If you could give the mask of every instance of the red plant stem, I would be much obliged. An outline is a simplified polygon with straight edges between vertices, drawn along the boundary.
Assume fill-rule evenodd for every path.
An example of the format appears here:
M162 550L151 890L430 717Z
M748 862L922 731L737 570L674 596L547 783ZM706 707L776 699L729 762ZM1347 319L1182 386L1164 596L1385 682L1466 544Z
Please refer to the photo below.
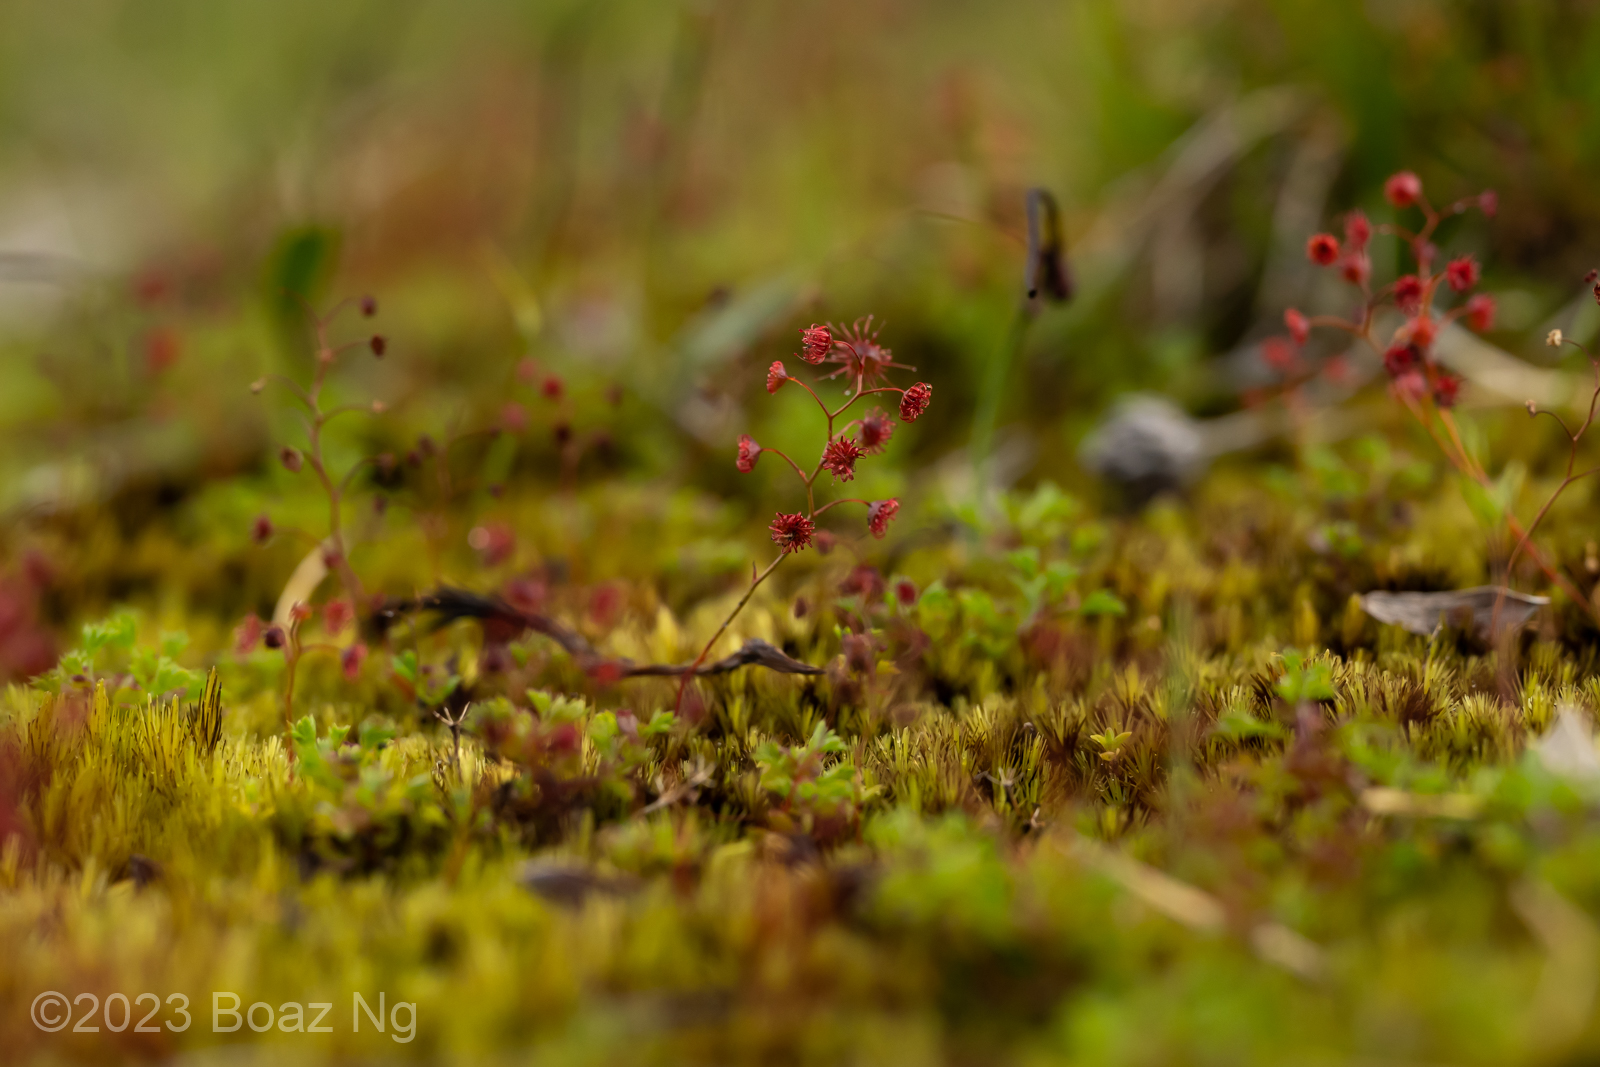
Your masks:
M750 600L755 591L787 556L788 552L782 552L762 571L753 580L743 596L701 651L681 678L675 705L675 714L681 714L683 700L688 683L693 678L715 644Z
M1545 502L1528 527L1525 535L1518 541L1511 554L1506 565L1508 574L1525 546L1532 548L1528 541L1556 501L1570 485L1599 471L1600 467L1593 468L1574 474L1580 439L1594 423L1600 398L1600 362L1590 358L1595 372L1595 387L1583 422L1576 431L1569 430L1560 416L1553 412L1536 410L1535 414L1548 414L1558 422L1569 439L1569 454L1562 482ZM1587 354L1587 349L1572 342Z
M857 498L841 498L830 502L817 509L810 517L815 518L823 514L837 505L851 503L860 504L870 507L870 502Z
M803 471L795 461L785 453L774 448L763 447L761 449L762 452L769 452L778 456L787 462L804 483L807 479Z
M286 678L284 701L284 718L286 734L292 733L293 712L293 698L299 655L295 645L295 639L291 638L286 647ZM293 744L289 745L289 760L293 763Z
M343 484L336 486L328 472L323 458L321 432L327 421L346 410L339 407L325 413L320 406L320 398L327 371L337 354L327 341L327 318L318 318L315 322L317 345L316 363L311 388L301 396L310 411L308 462L322 484L329 501L329 540L334 556L333 567L357 611L365 610L366 602L359 579L348 561L342 530L341 503Z

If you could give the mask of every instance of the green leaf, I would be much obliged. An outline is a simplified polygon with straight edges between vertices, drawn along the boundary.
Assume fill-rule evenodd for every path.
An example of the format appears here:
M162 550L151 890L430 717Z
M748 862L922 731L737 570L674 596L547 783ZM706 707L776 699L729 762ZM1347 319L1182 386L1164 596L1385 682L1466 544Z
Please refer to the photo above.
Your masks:
M1063 596L1067 588L1079 575L1079 569L1065 559L1052 562L1046 569L1044 588L1046 597L1050 600L1058 600Z
M146 687L153 695L165 693L181 689L198 691L203 682L203 677L200 673L183 668L165 656L161 656L157 662L153 673Z
M1045 481L1038 485L1031 496L1017 509L1016 524L1024 535L1053 536L1062 525L1077 515L1081 509L1078 500L1064 493L1053 482Z
M1285 671L1276 684L1276 692L1287 703L1294 704L1335 698L1330 665L1324 662L1306 665L1302 654L1295 650L1286 650L1282 655Z
M160 648L163 655L174 659L178 656L189 646L190 638L184 630L163 632L160 637Z
M1090 617L1104 615L1125 615L1127 611L1126 605L1117 595L1108 590L1102 589L1090 593L1084 600L1079 609L1080 614Z
M298 746L307 746L314 745L316 738L316 728L314 720L311 716L307 715L296 721L291 729L291 739Z
M415 686L418 674L417 659L415 652L407 649L391 658L394 672Z
M1109 535L1109 530L1104 524L1097 522L1089 522L1083 524L1074 531L1071 538L1071 550L1078 555L1085 555L1092 552L1100 546Z
M1259 720L1233 709L1218 718L1215 728L1216 733L1230 740L1242 740L1260 737L1271 739L1283 739L1288 735L1288 731L1278 724Z
M1106 752L1112 752L1117 750L1128 740L1132 737L1131 731L1114 732L1108 728L1103 734L1090 735L1090 739L1094 741Z
M1462 474L1460 480L1461 491L1470 511L1480 525L1492 529L1498 526L1503 518L1503 511L1491 492L1474 479Z
M610 711L601 711L592 718L587 725L586 733L597 747L605 748L621 733L615 714Z
M359 738L359 744L362 749L374 750L381 747L391 741L398 732L392 727L371 723L365 723L360 727Z
M1008 561L1013 568L1021 574L1024 579L1030 579L1038 575L1040 564L1040 552L1035 546L1011 551L1007 556Z
M652 715L650 721L639 728L639 732L642 739L647 739L668 734L676 724L676 717L674 713L663 710L659 710Z
M307 318L306 306L317 306L336 267L339 241L337 231L318 225L302 225L286 229L280 234L266 265L263 278L263 295L271 318L286 348L298 356L303 352Z
M916 609L918 624L929 636L937 640L946 635L954 623L956 612L954 597L941 581L936 580L925 589L918 601Z

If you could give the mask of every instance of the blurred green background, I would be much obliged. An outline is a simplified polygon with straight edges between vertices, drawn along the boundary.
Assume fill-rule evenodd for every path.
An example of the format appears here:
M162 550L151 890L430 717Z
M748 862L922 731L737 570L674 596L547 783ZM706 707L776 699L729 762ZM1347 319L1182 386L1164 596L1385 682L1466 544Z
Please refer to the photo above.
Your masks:
M1181 0L746 4L699 2L120 3L15 1L0 11L0 499L11 569L45 524L82 543L86 509L127 543L150 517L205 492L242 542L254 498L227 503L229 492L287 494L271 457L296 431L284 404L248 392L262 373L305 369L307 329L293 291L319 307L368 292L378 297L389 357L351 359L336 388L389 405L382 418L345 426L347 455L408 450L420 432L444 439L501 426L519 440L480 457L495 476L548 485L616 478L707 489L752 508L782 499L774 471L741 480L730 459L739 431L779 446L809 439L803 397L762 392L765 364L793 351L798 326L875 313L887 344L937 387L931 414L901 434L867 491L903 492L931 470L958 487L980 381L1004 345L1021 296L1027 188L1043 185L1060 199L1080 296L1034 320L1001 400L1002 481L1082 483L1074 448L1115 396L1134 389L1171 393L1200 415L1228 412L1250 382L1247 353L1289 303L1321 301L1301 252L1306 235L1352 204L1389 218L1378 191L1385 174L1410 166L1439 200L1497 188L1500 216L1456 223L1443 240L1482 257L1502 311L1497 345L1540 361L1539 331L1572 315L1577 279L1596 256L1600 114L1600 3L1568 2ZM104 597L126 596L137 578L109 574ZM559 404L541 394L552 374L566 384Z

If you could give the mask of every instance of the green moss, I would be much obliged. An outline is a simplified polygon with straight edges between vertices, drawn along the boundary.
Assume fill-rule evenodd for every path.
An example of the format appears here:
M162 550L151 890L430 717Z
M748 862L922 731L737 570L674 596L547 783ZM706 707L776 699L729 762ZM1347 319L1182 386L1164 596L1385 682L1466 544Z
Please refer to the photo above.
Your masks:
M11 834L0 867L0 939L9 960L9 1012L43 989L183 993L207 1013L213 989L264 1002L331 1001L341 1017L354 990L417 1004L414 1043L337 1026L334 1035L212 1034L207 1024L149 1039L151 1053L253 1041L269 1056L449 1059L542 1056L585 1062L816 1060L883 1048L885 1061L985 1057L1028 1062L1272 1062L1314 1056L1499 1063L1588 1048L1587 1010L1563 1008L1544 975L1564 958L1527 909L1527 885L1555 894L1581 938L1600 898L1590 784L1556 777L1525 749L1563 707L1592 719L1598 696L1588 648L1552 625L1498 651L1456 634L1420 639L1366 620L1349 603L1417 535L1402 523L1363 518L1357 550L1303 536L1349 497L1255 495L1222 473L1184 510L1109 521L1047 486L918 549L905 570L942 575L911 603L847 577L851 561L812 555L757 597L728 640L759 635L830 669L816 680L749 671L702 683L678 715L674 682L598 683L538 634L519 638L502 673L484 672L476 627L395 629L393 657L372 655L356 679L308 659L289 736L280 723L276 654L227 652L222 628L196 614L188 647L137 612L88 626L63 670L7 692L2 723ZM585 579L622 590L621 609L600 625L582 583L551 586L549 606L607 649L650 658L683 657L721 619L722 600L677 613L645 579L663 544ZM541 556L573 555L578 539L628 537L612 519L648 505L636 492L597 488L580 499L586 522L529 523ZM1172 911L1128 868L1088 860L1083 838L1100 840L1218 903L1220 926ZM43 1035L14 1013L31 1055L144 1055L110 1035ZM1252 932L1274 922L1311 942L1320 978L1289 970ZM149 697L215 663L222 695L215 727L189 695ZM459 753L449 729L395 691L400 681L426 702L471 696ZM870 656L842 655L849 633L870 635Z

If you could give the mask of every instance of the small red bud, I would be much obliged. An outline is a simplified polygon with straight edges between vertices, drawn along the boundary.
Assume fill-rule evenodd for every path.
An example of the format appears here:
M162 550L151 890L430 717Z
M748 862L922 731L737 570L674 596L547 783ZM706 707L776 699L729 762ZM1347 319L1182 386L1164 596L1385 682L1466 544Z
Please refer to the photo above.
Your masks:
M1441 372L1436 379L1433 390L1434 401L1440 408L1452 408L1457 403L1462 382L1460 378L1451 374Z
M1318 233L1309 238L1307 245L1307 255L1312 262L1320 266L1330 266L1338 259L1340 252L1339 240L1331 234L1323 233Z
M342 599L335 599L327 603L324 607L324 628L328 634L338 634L354 619L354 610L349 601Z
M1383 358L1385 369L1391 378L1396 378L1409 371L1412 366L1419 361L1420 355L1413 346L1407 343L1398 343L1391 346L1384 354Z
M1295 361L1295 352L1290 343L1280 336L1273 336L1264 339L1261 345L1262 357L1269 366L1281 373L1287 373L1293 368Z
M887 414L875 408L862 418L860 427L862 449L869 454L878 454L883 452L894 431L894 424Z
M366 317L371 317L377 313L378 305L374 297L370 295L362 296L360 303L361 314Z
M1366 215L1361 210L1355 210L1348 213L1345 218L1345 228L1346 242L1352 251L1359 252L1364 251L1371 237L1372 230L1371 225Z
M289 446L284 446L280 452L280 460L283 466L292 473L297 473L303 468L303 458L299 450Z
M1309 321L1305 315L1296 308L1288 308L1284 313L1284 322L1295 344L1299 346L1305 345L1309 337L1311 327Z
M1353 252L1343 257L1340 268L1342 277L1352 285L1364 286L1369 278L1371 271L1371 264L1369 256L1364 252Z
M1415 205L1422 195L1422 184L1420 179L1414 172L1402 171L1390 177L1385 183L1384 194L1387 200L1396 208L1406 208Z
M815 324L802 331L803 348L799 357L809 364L819 364L824 361L833 345L833 339L829 327Z
M519 404L515 402L507 402L501 409L500 425L509 433L520 434L526 430L528 425L528 416L526 410Z
M1471 257L1463 256L1450 261L1446 268L1446 279L1451 288L1458 293L1467 291L1477 284L1480 275L1479 266Z
M766 388L769 394L775 394L789 378L785 368L781 361L773 361L768 370L766 381Z
M273 525L268 515L262 514L257 517L252 524L251 533L252 541L258 545L265 544L273 535Z
M1395 378L1393 385L1394 390L1401 396L1407 396L1413 399L1419 399L1429 394L1429 387L1426 377L1420 372L1413 369L1404 372Z
M895 497L883 500L875 501L869 505L868 522L869 530L874 537L880 539L884 537L889 524L895 517L899 509L899 502Z
M1422 316L1411 322L1409 328L1411 344L1419 351L1425 352L1429 349L1436 338L1437 332L1437 323L1431 317Z
M362 666L369 655L367 645L358 642L346 648L341 654L341 664L344 676L347 681L354 681L359 678Z
M1413 314L1418 310L1424 291L1423 281L1416 274L1406 274L1397 279L1393 288L1394 296L1397 306L1406 314Z
M237 655L244 655L252 652L263 636L264 623L256 614L251 614L244 619L234 631L234 650Z
M1475 331L1484 332L1493 329L1496 311L1496 302L1491 295L1479 293L1470 298L1465 306L1468 326Z
M751 473L754 469L763 450L759 444L749 435L745 434L739 438L736 466L741 473Z
M919 382L903 392L899 407L899 416L902 421L908 423L916 421L927 409L931 401L932 386L924 382Z
M385 355L387 345L386 340L382 335L374 334L369 341L369 346L374 356L381 358Z

